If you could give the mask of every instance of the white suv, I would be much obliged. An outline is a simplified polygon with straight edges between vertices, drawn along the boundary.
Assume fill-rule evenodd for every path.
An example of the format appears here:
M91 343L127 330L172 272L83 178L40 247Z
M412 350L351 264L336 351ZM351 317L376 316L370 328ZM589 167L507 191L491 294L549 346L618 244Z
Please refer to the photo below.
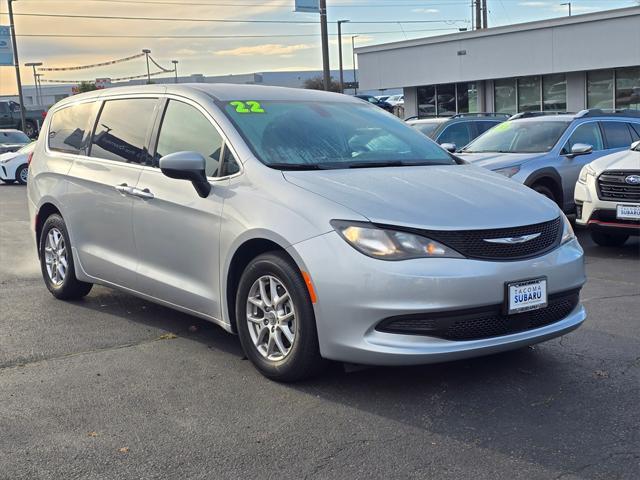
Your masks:
M627 150L602 157L582 167L575 190L576 224L589 227L593 240L598 244L604 246L620 246L632 235L640 235L640 141L637 141Z

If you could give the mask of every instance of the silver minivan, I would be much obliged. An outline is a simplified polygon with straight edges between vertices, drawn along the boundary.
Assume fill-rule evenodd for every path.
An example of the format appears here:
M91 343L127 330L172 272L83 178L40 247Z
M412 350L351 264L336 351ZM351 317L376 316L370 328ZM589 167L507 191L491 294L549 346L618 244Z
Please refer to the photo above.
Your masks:
M245 85L199 84L116 88L78 95L61 101L49 111L29 167L28 202L45 285L58 299L77 299L88 294L93 284L110 286L219 324L226 330L238 334L246 355L265 376L289 382L315 374L330 360L373 365L408 365L472 357L521 347L556 337L577 328L587 316L578 296L585 279L583 253L565 216L553 202L498 174L465 163L389 113L352 97L317 91Z

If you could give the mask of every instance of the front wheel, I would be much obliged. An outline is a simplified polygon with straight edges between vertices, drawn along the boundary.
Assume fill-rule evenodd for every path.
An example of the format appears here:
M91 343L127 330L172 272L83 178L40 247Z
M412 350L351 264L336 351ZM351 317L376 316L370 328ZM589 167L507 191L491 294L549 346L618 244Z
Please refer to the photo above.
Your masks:
M19 184L24 185L26 185L28 178L28 165L24 164L26 165L22 165L17 169L16 174L16 180Z
M35 138L37 131L36 125L31 121L26 121L25 124L25 128L24 133L30 138Z
M56 298L65 300L78 299L87 295L92 288L92 284L79 281L76 276L70 240L65 223L61 216L54 214L47 218L43 226L39 243L40 261L43 278L48 289Z
M614 234L597 231L591 231L590 234L593 241L600 246L611 247L615 247L623 245L627 240L630 236L627 234Z
M267 377L275 380L288 382L304 379L319 373L325 365L325 361L320 357L314 311L304 279L294 262L286 254L279 252L272 252L258 256L247 267L241 277L236 298L236 322L240 339L244 352L258 370Z

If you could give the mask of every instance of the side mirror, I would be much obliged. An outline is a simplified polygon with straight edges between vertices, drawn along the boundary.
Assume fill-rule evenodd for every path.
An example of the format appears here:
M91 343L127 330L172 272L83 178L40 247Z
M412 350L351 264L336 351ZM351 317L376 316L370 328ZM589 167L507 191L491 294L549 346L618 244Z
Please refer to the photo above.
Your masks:
M443 143L439 145L446 150L451 153L455 153L457 149L457 148L456 144L452 143Z
M570 155L568 155L570 158L591 153L593 151L593 147L591 145L582 143L577 143L572 146L571 150Z
M632 143L630 147L630 150L640 150L640 140L637 141Z
M160 158L159 165L161 170L164 175L170 178L187 180L191 181L199 196L203 198L207 198L211 190L211 186L208 181L205 172L206 160L200 153L191 151L182 151L166 155Z

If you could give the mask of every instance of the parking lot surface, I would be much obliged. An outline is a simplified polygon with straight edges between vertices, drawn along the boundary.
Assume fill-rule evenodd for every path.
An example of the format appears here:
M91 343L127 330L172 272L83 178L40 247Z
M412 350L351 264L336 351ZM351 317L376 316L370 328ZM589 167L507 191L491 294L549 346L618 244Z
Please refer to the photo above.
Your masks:
M29 233L25 187L0 184L0 480L136 478L140 479L307 478L384 478L637 479L640 469L640 244L636 237L621 248L597 248L583 231L578 234L585 249L589 280L581 295L590 316L580 329L562 338L514 352L451 363L407 368L369 368L345 373L339 365L312 381L288 386L265 380L244 358L237 338L206 322L103 287L95 287L84 301L60 302L49 294L41 279L34 246Z

